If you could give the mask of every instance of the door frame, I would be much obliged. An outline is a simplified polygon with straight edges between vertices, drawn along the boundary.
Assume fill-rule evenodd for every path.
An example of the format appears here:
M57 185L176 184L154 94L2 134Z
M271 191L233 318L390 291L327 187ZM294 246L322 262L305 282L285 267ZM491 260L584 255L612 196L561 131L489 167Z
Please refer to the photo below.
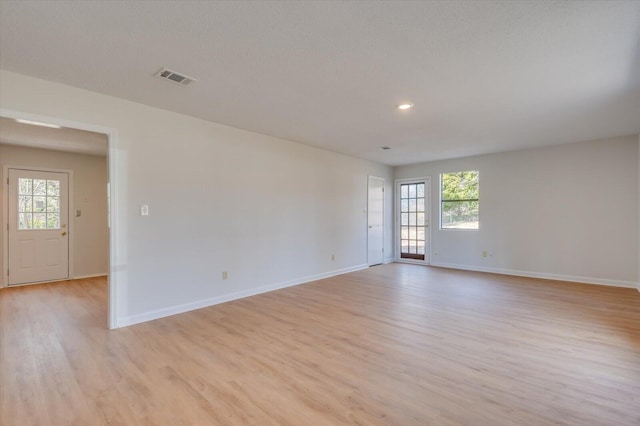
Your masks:
M431 235L431 212L432 208L431 189L431 179L428 175L427 177L422 177L398 179L395 180L394 200L394 234L395 262L425 265L431 265L431 244L432 240ZM425 234L425 243L426 247L424 260L402 258L400 240L401 233L400 224L400 188L401 184L412 183L419 183L424 181L425 187L425 221L426 225Z
M120 278L118 265L125 264L120 259L117 249L117 244L120 226L116 212L115 204L110 200L118 200L117 196L120 192L121 170L117 153L117 129L90 123L74 121L56 117L0 108L0 116L12 119L20 118L34 121L45 122L71 128L105 134L107 138L108 149L107 154L107 163L108 181L106 190L108 206L109 248L108 271L108 293L107 328L112 329L118 328L118 291ZM6 251L3 246L2 272L0 276L0 288L6 287L8 280L6 273L8 265L5 256ZM5 230L3 234L3 239L8 237ZM7 230L7 222L2 225ZM4 197L5 191L3 191L3 202L5 202ZM127 269L122 266L119 269Z
M367 265L372 266L370 262L369 255L369 194L370 196L369 189L370 189L369 182L371 178L378 179L382 181L382 189L383 187L382 198L383 205L382 210L382 262L379 264L384 264L386 255L384 250L385 246L384 242L385 216L384 212L385 208L385 191L384 191L386 183L385 179L382 177L372 175L368 175L367 178L367 209L366 207L367 215Z
M18 166L5 165L3 169L3 179L2 184L6 185L3 194L3 205L4 207L2 229L6 231L3 234L3 248L2 252L3 256L2 262L3 268L2 284L0 287L9 287L9 278L7 273L9 262L9 237L8 233L9 209L9 190L7 181L9 176L9 170L17 170L62 173L68 174L68 231L69 235L74 237L74 222L72 214L74 204L73 185L73 170L67 169L59 169L42 167ZM74 248L73 237L68 239L68 279L74 279ZM38 283L25 283L12 285L10 287L16 287L36 284Z

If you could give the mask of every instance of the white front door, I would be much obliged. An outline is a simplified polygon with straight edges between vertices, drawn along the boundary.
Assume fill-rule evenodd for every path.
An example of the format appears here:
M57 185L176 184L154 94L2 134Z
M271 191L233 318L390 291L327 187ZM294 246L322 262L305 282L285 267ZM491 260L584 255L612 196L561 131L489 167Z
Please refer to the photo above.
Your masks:
M384 230L383 226L384 220L384 179L376 177L369 176L368 183L368 262L369 266L383 263L384 257Z
M67 279L69 274L68 198L68 173L63 173L13 169L9 169L8 212L8 246L9 285L13 285Z

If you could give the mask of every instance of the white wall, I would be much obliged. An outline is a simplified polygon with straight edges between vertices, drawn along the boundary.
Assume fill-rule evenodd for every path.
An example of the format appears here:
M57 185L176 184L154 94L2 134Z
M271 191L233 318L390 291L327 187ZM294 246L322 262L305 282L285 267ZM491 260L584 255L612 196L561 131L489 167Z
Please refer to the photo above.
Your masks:
M639 171L638 136L626 137L427 163L396 168L394 177L432 176L432 264L462 268L633 287L638 284L640 194L638 176ZM439 173L462 170L480 170L480 227L479 231L439 230ZM494 255L481 257L484 250Z
M73 170L74 205L70 209L70 220L73 220L73 231L71 237L73 241L73 253L74 261L72 277L82 277L108 274L108 251L107 198L106 188L107 180L107 163L105 157L68 153L64 152L5 145L0 142L0 171L6 166L33 167ZM77 208L82 211L81 217L74 217L74 213ZM0 199L2 199L2 192L6 186L0 184ZM1 224L5 208L1 208L0 213ZM2 252L4 245L0 243L0 259L2 259ZM0 227L0 242L4 228Z
M117 130L111 160L116 171L111 183L117 189L117 198L111 200L115 207L116 237L112 242L118 257L112 261L111 276L117 284L118 326L130 324L317 277L366 266L366 208L367 174L386 178L386 217L391 217L392 168L280 139L229 127L91 92L8 72L0 71L0 107L6 111L19 111L97 125ZM385 227L385 246L392 251L392 228L390 220ZM144 218L138 214L141 203L150 205L150 215ZM229 280L221 280L222 271L229 271Z

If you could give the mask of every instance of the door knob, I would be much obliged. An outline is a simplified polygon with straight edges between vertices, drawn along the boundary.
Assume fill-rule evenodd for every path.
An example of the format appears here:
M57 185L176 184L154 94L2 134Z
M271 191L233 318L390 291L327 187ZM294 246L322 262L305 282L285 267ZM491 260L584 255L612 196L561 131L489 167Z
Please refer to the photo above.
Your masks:
M369 228L373 228L373 226L371 225L369 225Z
M62 234L60 235L64 236L68 233L66 232L62 232Z

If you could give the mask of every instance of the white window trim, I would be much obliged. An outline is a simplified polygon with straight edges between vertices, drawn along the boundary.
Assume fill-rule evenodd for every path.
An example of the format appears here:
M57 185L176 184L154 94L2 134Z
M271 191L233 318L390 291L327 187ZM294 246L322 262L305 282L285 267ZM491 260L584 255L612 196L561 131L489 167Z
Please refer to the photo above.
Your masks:
M438 174L438 231L450 231L457 232L455 231L468 232L476 232L480 230L480 215L478 215L478 228L442 228L442 206L443 202L442 197L442 175L445 174L457 173L455 172L442 172ZM471 171L469 170L460 170L463 171ZM478 172L479 175L479 170L473 170ZM478 197L478 203L480 198Z

